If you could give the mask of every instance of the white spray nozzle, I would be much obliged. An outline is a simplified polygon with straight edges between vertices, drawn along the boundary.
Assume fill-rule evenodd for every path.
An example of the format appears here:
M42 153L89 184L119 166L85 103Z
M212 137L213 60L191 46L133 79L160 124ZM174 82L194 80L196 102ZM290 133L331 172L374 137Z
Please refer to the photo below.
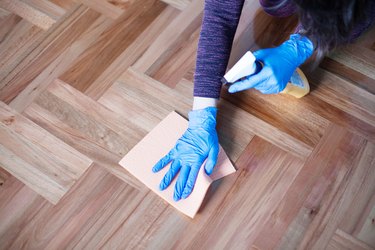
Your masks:
M235 82L243 77L253 74L254 74L257 68L255 56L249 51L248 50L241 58L224 76L222 79L223 84L231 83Z

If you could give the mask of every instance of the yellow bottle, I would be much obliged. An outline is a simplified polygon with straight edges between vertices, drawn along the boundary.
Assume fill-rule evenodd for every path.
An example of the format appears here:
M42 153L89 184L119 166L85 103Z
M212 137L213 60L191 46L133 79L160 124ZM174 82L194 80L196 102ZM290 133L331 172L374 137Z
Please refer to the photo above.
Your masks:
M291 95L297 98L300 98L304 96L310 92L310 87L307 79L304 73L298 68L297 69L293 74L285 89L280 93L282 93Z

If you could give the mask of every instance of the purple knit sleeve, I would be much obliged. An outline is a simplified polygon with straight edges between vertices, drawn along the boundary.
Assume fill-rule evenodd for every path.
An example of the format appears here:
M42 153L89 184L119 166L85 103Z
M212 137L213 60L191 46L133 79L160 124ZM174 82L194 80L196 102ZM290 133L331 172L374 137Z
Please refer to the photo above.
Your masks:
M201 97L220 98L221 83L221 79L225 73L235 33L239 20L244 2L244 0L205 0L204 14L198 46L196 68L194 78L194 96Z

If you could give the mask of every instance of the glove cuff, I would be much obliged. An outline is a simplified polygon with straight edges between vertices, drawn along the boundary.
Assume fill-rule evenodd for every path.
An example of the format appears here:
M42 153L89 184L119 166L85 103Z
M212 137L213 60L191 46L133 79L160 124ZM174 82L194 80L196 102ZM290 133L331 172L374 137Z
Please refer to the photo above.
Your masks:
M314 46L311 40L306 37L299 34L295 34L291 35L289 40L284 43L292 46L296 49L297 55L297 59L296 63L297 63L296 67L297 67L307 60L313 53L314 49Z
M189 128L197 128L202 127L206 129L211 129L216 127L216 122L217 108L215 107L207 107L207 108L195 110L190 111L188 115L189 117Z

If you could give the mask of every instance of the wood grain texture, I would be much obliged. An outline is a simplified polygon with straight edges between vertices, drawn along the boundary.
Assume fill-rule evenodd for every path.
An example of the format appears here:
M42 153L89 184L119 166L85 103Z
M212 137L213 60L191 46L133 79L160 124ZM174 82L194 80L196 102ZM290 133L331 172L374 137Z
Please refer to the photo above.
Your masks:
M0 187L2 187L6 181L11 175L11 174L2 168L0 166Z
M183 37L184 42L180 42L180 47L176 48L176 50L170 57L165 59L165 60L159 67L153 68L148 71L148 74L156 80L161 82L170 87L174 88L175 86L191 68L195 66L198 40L199 40L200 28L199 26L189 37Z
M77 0L77 1L94 10L102 14L107 17L112 19L116 19L120 17L123 13L123 11L122 9L115 6L106 1L102 0Z
M372 94L375 94L375 80L351 68L333 60L327 57L326 57L320 65L320 67L333 73L340 76L341 77L348 80L352 83L369 92Z
M55 79L69 68L72 62L73 62L86 50L86 46L90 46L92 42L94 42L97 36L99 36L103 30L107 28L109 24L108 20L100 16L95 22L91 24L90 28L78 39L62 53L50 64L33 80L28 84L26 88L21 91L18 95L9 105L20 111L24 110L30 103L52 83Z
M304 100L300 101L290 96L282 95L263 95L259 92L255 90L233 94L229 94L227 91L227 87L224 87L222 93L223 98L227 101L243 109L249 113L257 117L267 123L275 127L279 130L293 137L311 147L316 146L328 124L327 120L313 112L304 106Z
M16 239L18 234L22 229L24 225L31 221L41 208L47 204L51 205L47 200L42 197L15 178L16 177L11 176L4 185L0 197L1 202L0 211L1 211L0 215L2 223L0 225L0 242L2 247L7 248Z
M41 28L45 30L49 29L56 21L51 17L45 13L37 9L23 1L19 0L1 0L0 3L0 7L14 13L28 21Z
M332 238L329 243L326 249L333 250L344 249L348 249L348 250L352 249L361 250L369 250L374 249L363 242L344 232L340 230L337 230Z
M14 26L1 40L0 47L0 65L1 69L0 74L0 86L2 86L1 81L6 78L8 74L10 74L27 55L33 51L38 44L40 37L43 36L43 30L36 26L24 20L22 20ZM15 49L17 52L17 57L13 54ZM6 91L4 88L2 91Z
M8 33L12 31L13 27L17 25L22 19L22 18L4 9L0 8L0 41L3 41Z
M189 246L191 248L201 247L223 248L229 247L239 249L249 249L253 244L254 240L263 227L264 223L273 213L278 206L289 187L303 165L303 161L286 153L269 143L255 136L235 164L239 168L236 183L226 196L221 209L215 212L207 225L191 239ZM216 237L218 230L222 230L223 232L220 237ZM246 209L240 208L246 203ZM264 155L271 156L273 157L264 157ZM236 188L240 185L241 189Z
M51 18L56 21L63 16L66 12L66 10L58 5L57 5L50 1L46 0L24 0L25 4L26 3L35 9L36 9L47 15Z
M39 125L42 126L51 133L83 154L84 154L94 161L98 165L104 168L125 182L137 189L142 189L143 187L139 182L130 177L128 172L118 165L121 158L121 156L103 147L101 144L94 141L78 129L75 129L67 125L52 113L36 104L31 104L25 111L25 115Z
M359 187L358 183L364 182L368 182L367 177L371 179L371 175L367 175L369 166L364 166L357 163L361 157L355 154L351 151L351 157L356 156L352 163L349 161L344 161L348 164L341 163L344 159L340 154L340 160L338 165L341 168L349 168L345 174L342 173L337 180L332 186L332 191L322 199L330 200L330 203L322 204L319 209L321 211L326 211L326 213L321 213L316 216L307 230L301 244L301 248L310 247L315 247L320 248L327 245L330 239L334 233L339 223L343 220L345 220L345 212L352 203L356 193L360 187ZM350 189L353 188L353 193L345 192L346 188ZM358 147L357 151L360 149L359 155L363 153L363 147ZM327 214L331 214L333 216L327 216ZM341 183L343 179L345 182Z
M113 23L86 51L80 56L78 60L71 65L59 78L83 92L87 89L106 68L109 65L131 44L133 43L137 36L141 34L142 32L165 7L165 4L152 0L146 1L138 1L132 5L124 15ZM129 25L135 28L133 29L129 29Z
M18 178L32 189L53 203L56 204L61 198L86 170L92 164L91 160L66 144L60 141L43 129L22 116L1 102L1 121L0 125L1 129L1 155L1 166Z
M183 10L192 2L188 0L160 0L172 6L177 9L182 10Z
M51 2L57 5L66 10L71 10L69 9L75 8L73 7L77 4L75 0L48 0Z
M178 13L174 8L167 6L155 19L135 40L132 44L123 51L110 66L108 66L104 72L93 82L90 85L84 93L97 101L106 91L117 79L124 72L136 61L153 42L155 38L159 35L160 31L165 28L168 24L170 19L175 18Z
M126 217L136 206L139 201L144 195L125 184L120 180L94 164L76 184L64 198L55 206L43 202L35 215L31 218L25 218L25 222L27 226L19 228L17 233L12 241L3 247L12 248L59 248L68 244L74 245L73 239L78 236L77 240L83 236L77 233L82 233L90 229L100 216L108 213L107 216L113 215L119 220ZM122 209L122 218L119 213L115 214L106 209L116 200L116 204L127 206ZM96 209L101 208L101 213ZM9 211L8 215L13 213ZM60 218L69 218L68 220ZM75 227L75 230L70 230ZM13 224L10 226L17 226Z
M190 36L192 31L194 31L201 22L201 16L203 9L203 1L198 0L194 0L191 4L174 19L160 34L156 40L147 50L137 62L132 66L137 70L144 73L149 73L153 72L153 68L158 67L163 63L165 59L175 52L176 47L187 35Z
M311 94L312 96L316 96L325 102L351 115L368 124L375 124L375 95L352 84L328 72L317 69L313 74L309 74L310 80L315 86L314 90Z
M351 168L355 167L358 159L362 152L366 142L361 138L349 133L340 127L330 125L321 141L314 150L297 176L291 186L290 192L288 192L279 208L274 212L274 218L268 222L256 243L259 247L272 248L277 246L282 249L294 248L305 249L307 246L303 244L317 242L314 239L308 238L308 230L312 228L312 224L327 226L326 222L321 221L317 222L319 217L330 214L324 209L329 209L332 204L332 196L336 195L340 195L336 193L341 183L345 183L345 176L351 173ZM273 232L271 238L262 237L265 232L269 232ZM328 224L328 226L333 228L336 226ZM322 235L330 237L328 233ZM310 230L316 234L318 231Z
M57 24L55 28L40 38L40 42L36 48L18 63L17 67L12 70L1 82L0 86L0 99L7 104L14 100L21 91L28 87L31 82L42 75L41 73L57 58L66 49L100 16L96 13L82 6L79 6L66 15L65 19L61 19L61 23ZM17 100L12 106L21 113L24 107L16 102L21 102L28 98L24 97ZM40 85L29 87L27 92L28 93L35 91ZM22 106L18 108L18 105Z
M56 80L53 84L49 86L48 90L39 96L34 105L31 105L25 112L29 117L37 123L45 127L52 133L61 139L65 141L112 173L133 186L140 188L139 182L130 177L126 170L125 170L117 164L123 156L147 133L129 123L125 123L122 117L114 113L103 106L98 104L62 81Z
M343 64L373 79L375 78L375 74L373 70L375 63L375 51L369 48L361 46L353 45L349 45L351 46L344 47L334 51L328 57Z
M14 173L0 169L0 248L15 249L266 249L374 249L375 187L375 138L374 75L375 27L369 30L353 43L340 48L326 58L316 70L308 71L308 65L302 67L311 84L311 93L300 100L284 95L262 95L253 89L232 96L223 87L217 117L217 127L220 143L239 170L234 174L212 183L194 220L189 220L148 190L118 165L118 161L168 114L174 110L186 118L191 110L196 50L204 1L108 0L0 0L17 6L10 11L0 7L0 99L16 111L18 115L44 132L35 134L24 128L1 124L0 157ZM275 19L262 11L258 0L245 0L228 67L232 66L245 51L277 46L292 34L298 21L296 16ZM70 160L61 157L61 152L52 152L46 144L51 136L94 163L83 174L73 177L64 171L65 180L76 180L59 202L55 205L13 176L21 166L36 167L52 174L58 162ZM47 29L39 28L36 16L40 12L55 23ZM38 181L46 186L51 182L42 175ZM28 13L23 12L24 4L32 10ZM29 132L29 138L20 133Z

